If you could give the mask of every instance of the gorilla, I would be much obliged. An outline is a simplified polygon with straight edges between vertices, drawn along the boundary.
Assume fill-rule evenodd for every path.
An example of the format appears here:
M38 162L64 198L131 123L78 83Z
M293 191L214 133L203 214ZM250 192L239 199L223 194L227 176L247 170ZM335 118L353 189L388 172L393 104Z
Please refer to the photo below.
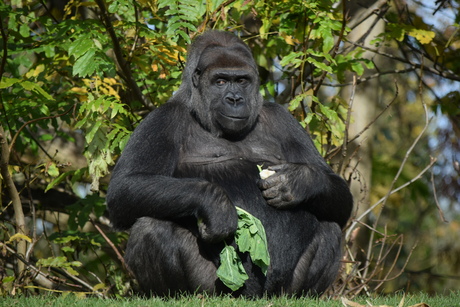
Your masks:
M231 33L218 31L208 31L196 38L189 48L188 57L180 87L168 102L151 112L136 128L113 171L107 195L108 208L113 226L120 230L131 229L125 253L126 263L135 276L143 293L148 295L169 296L185 293L207 293L212 294L231 293L236 296L254 297L280 295L318 295L324 292L336 277L340 265L342 230L350 216L353 200L346 182L331 170L314 146L310 137L297 121L280 105L263 101L259 91L259 79L257 66L247 45ZM241 288L233 292L216 277L220 259L219 254L225 245L234 245L234 233L237 228L238 218L235 206L242 208L260 220L265 229L271 261L265 276L245 252L239 254L249 278ZM259 177L259 165L276 172L264 180Z

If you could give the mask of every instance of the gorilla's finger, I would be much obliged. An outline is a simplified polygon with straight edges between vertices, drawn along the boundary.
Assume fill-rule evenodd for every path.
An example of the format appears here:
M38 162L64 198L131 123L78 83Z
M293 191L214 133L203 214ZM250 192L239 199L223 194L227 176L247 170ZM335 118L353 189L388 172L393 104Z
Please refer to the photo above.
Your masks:
M275 198L280 195L279 191L279 187L277 186L262 191L262 194L265 199L271 199Z
M275 174L271 176L264 180L260 180L259 183L259 188L264 189L268 189L273 187L279 185L286 180L286 176L283 174Z
M268 169L277 172L275 171L280 171L284 170L287 166L289 164L279 164L277 165L273 165L268 167Z

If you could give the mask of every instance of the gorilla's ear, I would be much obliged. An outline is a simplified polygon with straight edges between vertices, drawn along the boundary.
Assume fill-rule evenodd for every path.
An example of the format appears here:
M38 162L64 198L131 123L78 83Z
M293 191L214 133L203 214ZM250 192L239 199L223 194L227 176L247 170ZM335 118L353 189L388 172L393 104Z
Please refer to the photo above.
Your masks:
M201 74L201 71L198 67L194 72L192 76L192 82L194 86L194 87L198 87L199 83L199 78Z

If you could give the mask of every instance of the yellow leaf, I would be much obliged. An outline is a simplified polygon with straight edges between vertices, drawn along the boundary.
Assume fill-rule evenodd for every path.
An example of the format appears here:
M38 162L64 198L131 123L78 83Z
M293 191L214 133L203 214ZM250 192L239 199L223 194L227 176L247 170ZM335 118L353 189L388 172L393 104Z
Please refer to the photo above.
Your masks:
M10 238L7 243L12 243L14 241L24 240L30 243L32 242L32 239L24 234L18 233L10 237Z
M87 88L84 88L74 87L70 89L72 91L78 94L85 95L83 94L87 94Z
M103 283L98 283L100 284L96 284L93 288L94 291L97 291L101 289L103 289L107 286Z
M436 34L432 31L430 31L419 29L411 29L408 33L408 35L412 36L416 39L422 44L428 44L434 39L435 35Z
M287 33L281 32L280 31L280 36L283 37L283 38L287 44L291 45L295 45L300 43L299 42L297 39L290 35L285 34Z
M44 64L39 64L35 69L31 69L30 71L26 73L26 77L28 78L32 78L36 77L42 72L46 69L45 68Z
M345 266L346 274L348 275L352 272L353 266L353 264L351 263L346 263Z

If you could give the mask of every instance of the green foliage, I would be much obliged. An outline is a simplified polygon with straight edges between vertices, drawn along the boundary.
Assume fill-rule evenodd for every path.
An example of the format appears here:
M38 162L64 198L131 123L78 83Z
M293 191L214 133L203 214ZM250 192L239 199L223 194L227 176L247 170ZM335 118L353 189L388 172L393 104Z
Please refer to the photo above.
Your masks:
M187 32L196 32L197 30L195 24L203 17L206 12L206 1L186 0L187 1L164 0L160 0L158 3L158 9L167 8L163 15L169 17L166 27L166 35L177 38L180 36L186 43L190 43L190 38Z
M94 194L93 195L89 195L82 199L81 199L74 204L68 207L69 216L69 220L68 225L70 230L77 230L79 227L81 230L90 219L90 215L93 214L96 219L102 216L105 210L105 199L98 195Z
M63 256L59 257L57 257L43 258L38 260L37 263L38 266L42 266L50 268L52 267L55 268L60 268L64 269L69 273L73 275L78 275L78 272L72 267L79 267L83 264L82 263L78 261L67 261L67 258Z
M387 25L387 32L381 36L388 38L389 39L395 39L398 41L402 41L405 37L405 35L411 36L413 37L422 44L428 44L434 39L435 35L434 31L429 31L421 29L418 29L413 26L409 25L405 25L389 23Z

